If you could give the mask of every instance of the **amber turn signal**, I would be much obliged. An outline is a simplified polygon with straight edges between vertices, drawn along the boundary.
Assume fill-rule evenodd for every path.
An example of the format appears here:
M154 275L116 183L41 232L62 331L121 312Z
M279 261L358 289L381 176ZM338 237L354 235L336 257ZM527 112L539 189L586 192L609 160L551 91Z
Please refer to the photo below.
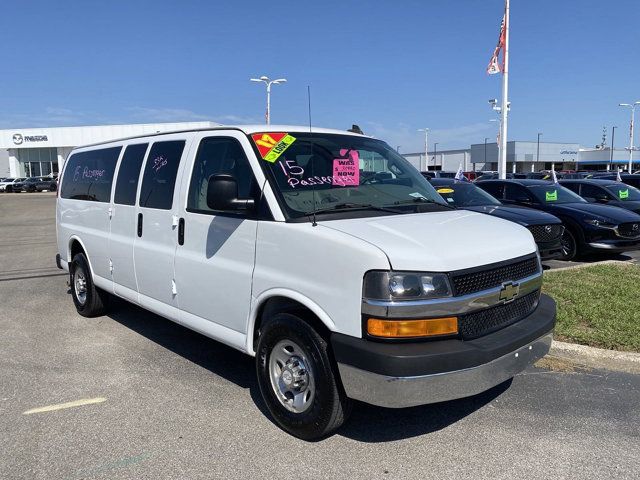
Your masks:
M369 335L385 338L413 338L437 336L456 334L458 331L458 326L457 317L446 317L442 318L411 320L393 320L369 318L367 322L367 330Z

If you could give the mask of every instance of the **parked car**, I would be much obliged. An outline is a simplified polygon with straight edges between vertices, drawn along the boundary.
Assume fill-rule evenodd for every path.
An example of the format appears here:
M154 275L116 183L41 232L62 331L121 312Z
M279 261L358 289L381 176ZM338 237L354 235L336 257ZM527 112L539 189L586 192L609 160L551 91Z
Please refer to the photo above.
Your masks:
M640 189L640 175L632 174L621 174L620 176L623 183L630 185L636 188ZM603 173L602 175L598 175L593 177L602 180L617 180L617 174L609 174Z
M354 133L304 127L264 126L220 127L211 129L157 134L74 149L64 165L56 207L58 266L70 272L70 293L79 315L96 316L106 312L107 291L255 357L258 385L266 407L280 427L305 440L325 436L340 426L349 413L350 398L385 407L407 407L473 395L506 381L548 352L555 320L554 300L541 293L542 269L532 234L512 222L482 214L453 209L406 159L384 142ZM359 162L375 156L380 162Z
M562 259L570 260L588 252L622 252L640 249L640 215L618 207L605 205L591 204L570 190L561 185L541 180L493 180L477 183L480 187L504 203L520 205L545 211L561 219L565 227L562 240Z
M5 191L6 185L7 185L14 182L15 179L13 178L6 177L4 178L0 178L0 192L1 192Z
M433 178L455 178L457 172L444 171L436 170L430 170L426 171L422 171L421 173L424 177L428 179Z
M14 192L25 191L31 193L38 191L42 191L46 190L51 191L57 191L57 181L49 177L28 177L21 182L17 182L13 184L12 191Z
M451 205L459 208L478 212L512 221L529 229L536 242L541 257L544 261L562 256L562 246L561 241L564 228L561 220L550 214L528 208L513 205L509 206L505 205L476 185L468 182L459 182L447 179L432 179L431 183L439 194Z
M17 178L11 179L7 179L7 182L4 186L4 191L8 193L16 192L20 192L22 189L22 183L27 179L24 177L19 177Z
M488 173L483 173L478 176L474 181L482 181L494 179L499 179L499 174L496 172L486 172ZM507 179L522 178L526 178L526 174L522 173L506 173L505 175Z
M640 213L640 191L634 187L614 180L587 179L581 180L561 180L559 183L579 195L590 203L597 203L616 206L630 210L636 213Z

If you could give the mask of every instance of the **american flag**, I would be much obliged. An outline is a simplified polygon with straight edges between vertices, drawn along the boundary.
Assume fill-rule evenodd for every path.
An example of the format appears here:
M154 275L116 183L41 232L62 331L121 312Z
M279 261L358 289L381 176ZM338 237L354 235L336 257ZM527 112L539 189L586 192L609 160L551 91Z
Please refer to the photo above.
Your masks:
M499 73L504 70L504 52L503 55L502 64L499 63L499 57L500 51L504 49L505 45L505 34L506 36L505 27L506 15L503 15L503 18L501 24L499 36L498 43L490 60L489 64L487 68L487 73L491 75Z

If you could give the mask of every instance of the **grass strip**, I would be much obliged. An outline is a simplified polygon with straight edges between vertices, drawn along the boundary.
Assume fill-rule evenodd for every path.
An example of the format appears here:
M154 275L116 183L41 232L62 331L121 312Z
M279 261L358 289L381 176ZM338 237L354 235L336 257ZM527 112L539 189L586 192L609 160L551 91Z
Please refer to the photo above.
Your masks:
M558 271L550 270L545 272L543 290L557 301L558 315L555 337L558 340L614 350L640 352L640 266L632 264L616 264L595 265Z

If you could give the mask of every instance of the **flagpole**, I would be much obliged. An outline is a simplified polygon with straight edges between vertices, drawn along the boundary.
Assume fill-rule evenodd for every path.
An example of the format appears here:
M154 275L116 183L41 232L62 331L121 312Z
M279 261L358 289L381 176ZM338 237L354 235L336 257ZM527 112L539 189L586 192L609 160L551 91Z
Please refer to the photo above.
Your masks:
M509 59L509 38L510 10L509 0L505 0L505 31L504 54L504 64L502 80L502 93L501 116L501 127L499 151L500 155L498 169L500 179L506 179L507 161L507 129L508 107L508 81Z

